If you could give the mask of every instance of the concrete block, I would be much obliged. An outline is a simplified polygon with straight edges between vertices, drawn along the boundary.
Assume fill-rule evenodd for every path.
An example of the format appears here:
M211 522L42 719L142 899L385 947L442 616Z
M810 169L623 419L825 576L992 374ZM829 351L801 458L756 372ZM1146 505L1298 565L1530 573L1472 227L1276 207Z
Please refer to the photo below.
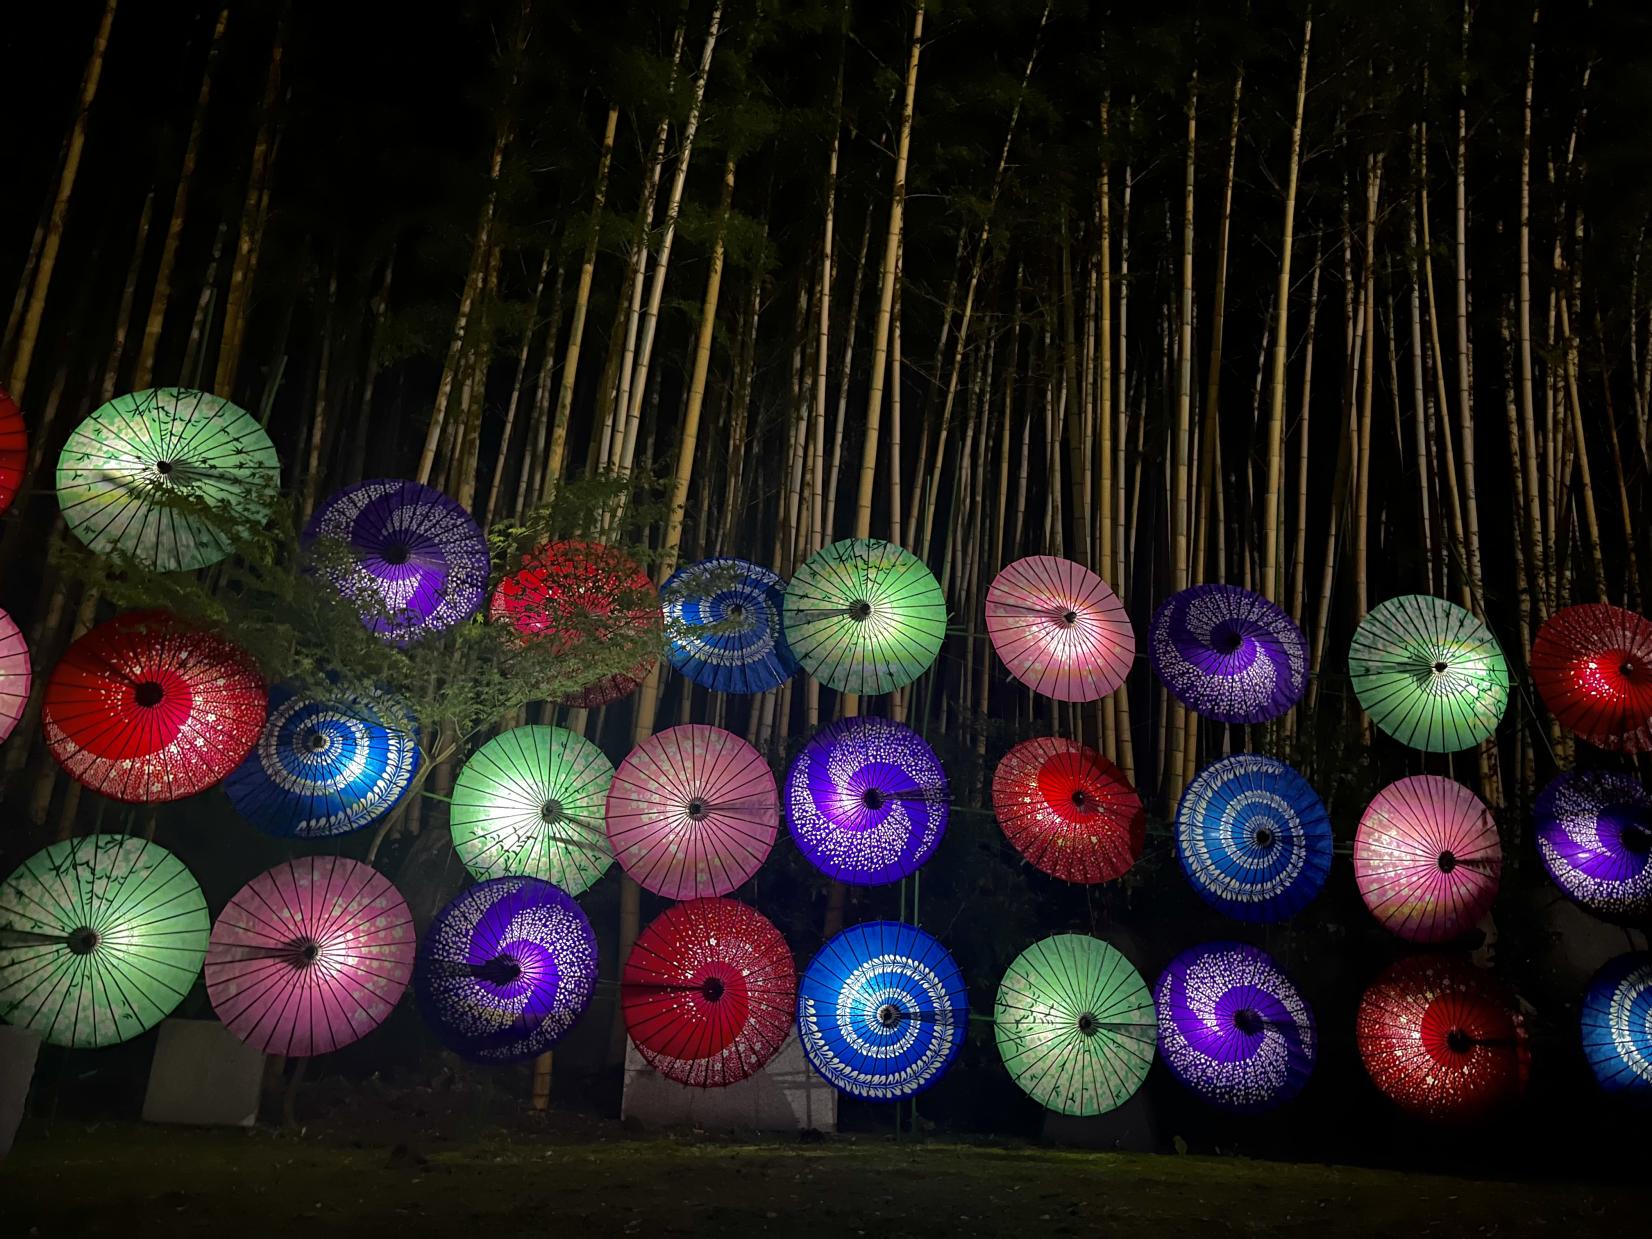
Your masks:
M809 1065L794 1033L765 1068L747 1079L723 1088L704 1089L677 1084L654 1071L628 1041L627 1047L621 1117L652 1127L695 1127L703 1130L789 1132L811 1129L829 1133L836 1130L837 1094Z
M161 1023L142 1113L144 1121L182 1124L252 1126L257 1119L266 1055L238 1040L216 1020L167 1019Z
M4 1158L11 1147L22 1118L36 1063L40 1041L39 1035L31 1030L8 1025L0 1025L0 1158Z

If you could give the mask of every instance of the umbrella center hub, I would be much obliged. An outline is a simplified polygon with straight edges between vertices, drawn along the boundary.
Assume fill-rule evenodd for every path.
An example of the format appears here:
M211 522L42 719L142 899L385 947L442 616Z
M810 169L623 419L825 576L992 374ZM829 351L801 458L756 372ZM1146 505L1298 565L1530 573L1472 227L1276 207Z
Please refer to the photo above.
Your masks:
M687 804L687 814L690 819L696 821L702 821L708 816L709 807L706 801L700 797L694 797Z
M159 683L154 681L144 681L137 684L134 689L134 699L137 705L144 708L154 708L161 703L165 695L163 686Z
M726 991L725 983L718 977L707 977L701 987L701 993L707 1002L716 1002L722 998Z
M1078 617L1077 611L1071 609L1067 609L1062 612L1060 616L1060 622L1065 626L1070 627L1076 624Z
M1438 869L1445 874L1451 874L1458 865L1458 859L1452 851L1444 850L1438 856Z
M885 1003L876 1010L876 1018L880 1026L886 1029L893 1029L901 1022L902 1014L901 1010L893 1003Z
M1432 670L1435 675L1443 675L1448 671L1449 667L1447 662L1443 660L1436 660L1432 665Z
M478 967L477 974L480 978L497 986L504 986L515 982L522 974L522 966L514 956L502 954L487 961Z
M1459 1054L1467 1054L1473 1046L1473 1040L1466 1031L1459 1028L1453 1028L1446 1034L1446 1043L1453 1052Z
M1264 1025L1260 1014L1252 1008L1246 1007L1236 1011L1233 1018L1235 1026L1239 1031L1247 1035L1256 1035L1263 1030Z
M393 566L398 566L406 564L410 557L410 547L404 542L396 541L388 544L384 547L381 557L384 563Z
M291 943L294 959L301 967L314 964L320 956L320 946L315 940L308 938L298 938Z
M89 955L99 944L102 938L97 931L89 927L81 927L74 930L68 935L67 944L69 950L75 955Z
M744 605L738 602L735 602L728 605L726 613L731 619L743 619L746 613Z
M1257 846L1264 849L1270 848L1276 840L1276 834L1271 828L1263 826L1256 829L1253 836L1254 841Z
M1214 649L1218 652L1225 655L1232 655L1238 653L1244 645L1244 638L1242 634L1233 628L1219 630L1213 634L1212 644Z
M164 479L170 479L174 473L176 467L172 461L163 459L155 462L154 466L156 473Z
M325 732L318 728L311 728L305 732L302 741L303 746L309 753L321 753L329 747L329 739Z
M562 803L554 797L544 800L539 808L539 815L542 822L549 824L556 823L562 819L564 811Z
M886 803L886 797L880 789L874 788L868 788L862 793L861 800L863 805L866 809L874 811L882 809Z
M1637 664L1631 659L1627 659L1620 664L1619 671L1623 678L1628 679L1632 679L1636 677L1638 670Z
M1077 1028L1080 1033L1086 1037L1094 1035L1098 1031L1099 1023L1093 1013L1085 1012L1078 1017Z
M1070 798L1073 805L1078 808L1083 808L1088 806L1089 802L1089 795L1081 788L1073 791Z
M1632 854L1645 855L1652 851L1652 827L1639 822L1633 822L1624 826L1621 837L1624 848Z
M872 614L872 605L866 600L857 600L848 607L848 615L850 619L858 623L863 623L870 619Z

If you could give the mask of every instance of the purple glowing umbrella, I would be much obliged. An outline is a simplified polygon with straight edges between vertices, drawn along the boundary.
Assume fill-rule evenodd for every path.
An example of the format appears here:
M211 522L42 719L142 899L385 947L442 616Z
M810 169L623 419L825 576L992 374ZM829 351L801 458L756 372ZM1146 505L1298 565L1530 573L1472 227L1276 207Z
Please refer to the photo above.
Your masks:
M1602 770L1562 773L1539 794L1533 808L1539 854L1546 869L1560 889L1587 911L1612 921L1640 923L1652 916L1652 794L1631 774Z
M808 859L830 877L856 885L882 885L914 873L934 852L946 830L949 796L946 774L932 749L914 731L898 723L875 717L849 717L823 728L808 743L792 763L785 790L786 814L793 838Z
M1273 1108L1297 1095L1310 1075L1317 1050L1312 1014L1292 983L1266 953L1255 947L1231 942L1197 946L1181 953L1166 968L1155 989L1161 1055L1178 1080L1206 1101L1223 1108L1252 1112Z
M1284 611L1258 594L1230 585L1208 584L1185 589L1165 600L1152 615L1148 649L1153 667L1170 692L1188 708L1209 719L1225 723L1248 724L1264 722L1284 714L1301 699L1307 683L1308 651L1303 633Z

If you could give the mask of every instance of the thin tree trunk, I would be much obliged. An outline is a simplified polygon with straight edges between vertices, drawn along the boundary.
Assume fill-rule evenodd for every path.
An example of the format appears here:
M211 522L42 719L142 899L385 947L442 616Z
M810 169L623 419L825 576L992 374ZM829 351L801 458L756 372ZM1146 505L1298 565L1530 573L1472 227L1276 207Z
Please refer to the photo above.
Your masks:
M552 257L552 248L548 246L543 252L541 265L530 302L528 315L522 331L511 390L500 438L500 443L481 523L485 529L497 516L497 502L507 465L512 456L513 431L536 321ZM525 454L519 454L517 459L523 459L526 469Z

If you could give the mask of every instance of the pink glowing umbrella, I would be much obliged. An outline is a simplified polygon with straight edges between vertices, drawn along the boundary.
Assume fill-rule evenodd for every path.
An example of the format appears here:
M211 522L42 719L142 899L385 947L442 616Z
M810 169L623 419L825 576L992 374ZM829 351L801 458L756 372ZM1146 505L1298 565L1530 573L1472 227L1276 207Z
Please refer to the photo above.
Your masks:
M1122 602L1101 578L1078 563L1050 556L1030 556L1011 563L995 577L988 590L985 607L987 631L996 652L1012 674L1039 694L1066 701L1092 701L1112 693L1123 683L1135 655L1135 636Z
M1467 787L1440 776L1422 775L1399 780L1380 791L1363 815L1356 834L1354 856L1355 877L1362 897L1377 919L1394 934L1415 942L1433 943L1452 939L1472 927L1488 910L1497 892L1503 855L1496 825L1489 810Z
M622 868L643 887L667 898L679 900L728 894L749 879L763 863L777 834L779 811L775 779L763 756L743 739L717 727L682 724L647 738L622 762L614 775L606 801L606 824L610 844Z
M31 660L25 639L19 627L6 611L0 608L0 743L7 738L20 720L29 696L32 682Z
M208 995L222 1023L238 1038L263 1052L294 1056L322 1054L354 1042L384 1021L399 1001L412 973L415 948L414 929L408 906L392 883L371 866L337 856L309 856L260 874L231 898L212 929L205 970Z

